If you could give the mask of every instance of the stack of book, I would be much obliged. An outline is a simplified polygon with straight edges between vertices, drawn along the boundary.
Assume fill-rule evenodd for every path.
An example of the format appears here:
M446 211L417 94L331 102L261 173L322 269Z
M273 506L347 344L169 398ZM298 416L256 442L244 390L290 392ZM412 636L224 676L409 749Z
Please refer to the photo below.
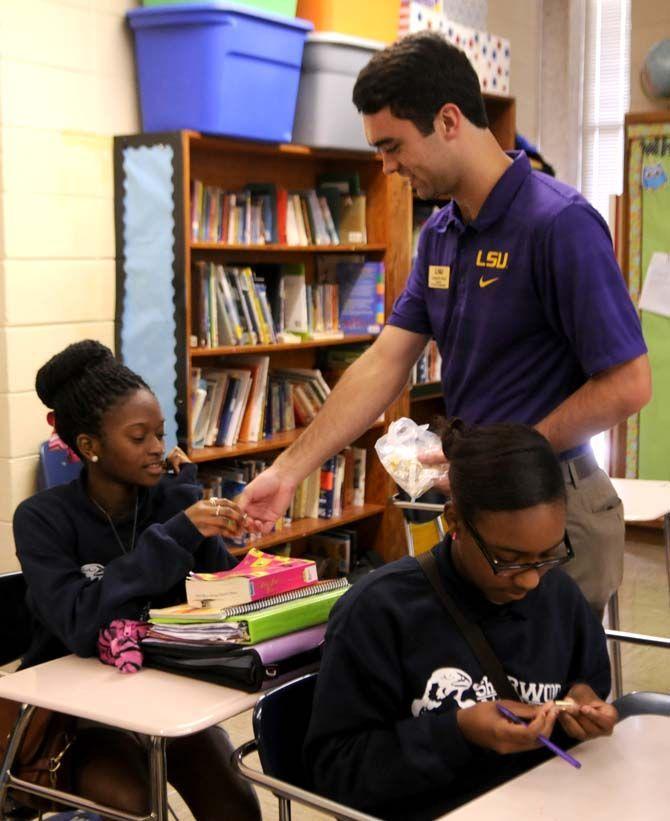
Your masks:
M254 274L251 268L234 268L206 262L196 262L193 276L191 344L195 347L212 347L264 344L272 344L278 341L274 318L269 304L266 284L263 278Z
M331 391L319 369L291 368L269 370L270 356L235 356L232 367L208 368L193 366L191 370L190 398L191 404L191 439L193 447L224 446L231 447L240 442L257 442L281 432L294 430L298 426L306 426L314 419Z
M196 347L214 347L299 342L304 339L340 339L349 334L379 334L384 321L384 266L382 262L366 261L355 256L337 255L331 261L317 258L316 281L308 283L304 264L258 265L254 269L233 267L202 261L196 262L193 275L191 346Z
M314 245L339 245L340 237L327 196L323 192L313 189L290 191L269 183L250 184L242 191L230 192L213 185L205 185L199 180L193 180L191 195L191 229L193 241L249 245L275 244L301 246Z
M146 664L252 691L277 682L282 676L317 667L327 620L332 607L349 586L345 578L319 582L314 561L266 554L252 548L242 562L232 570L209 574L191 574L186 581L187 604L150 611L150 630L142 645Z

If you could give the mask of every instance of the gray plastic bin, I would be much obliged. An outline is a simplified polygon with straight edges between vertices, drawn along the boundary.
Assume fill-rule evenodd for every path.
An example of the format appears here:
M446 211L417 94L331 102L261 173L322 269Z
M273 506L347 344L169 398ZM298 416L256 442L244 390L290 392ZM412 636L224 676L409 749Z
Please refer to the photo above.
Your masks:
M315 147L363 150L371 150L365 139L361 117L352 102L352 92L358 74L376 52L384 47L385 43L337 33L319 32L309 34L305 43L296 111L292 138L294 143Z

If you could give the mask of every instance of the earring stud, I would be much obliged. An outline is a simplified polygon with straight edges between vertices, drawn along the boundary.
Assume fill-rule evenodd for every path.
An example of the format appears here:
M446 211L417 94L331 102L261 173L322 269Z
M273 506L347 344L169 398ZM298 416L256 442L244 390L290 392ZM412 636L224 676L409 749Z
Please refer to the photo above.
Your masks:
M90 456L90 461L96 463L99 461L99 457L95 454L94 454Z

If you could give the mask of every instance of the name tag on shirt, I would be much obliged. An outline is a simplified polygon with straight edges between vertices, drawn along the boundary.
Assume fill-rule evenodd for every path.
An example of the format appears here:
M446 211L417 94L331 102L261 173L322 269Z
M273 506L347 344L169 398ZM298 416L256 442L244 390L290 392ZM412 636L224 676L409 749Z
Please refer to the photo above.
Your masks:
M449 289L450 279L450 266L446 266L430 265L428 271L428 284L430 288L443 289Z

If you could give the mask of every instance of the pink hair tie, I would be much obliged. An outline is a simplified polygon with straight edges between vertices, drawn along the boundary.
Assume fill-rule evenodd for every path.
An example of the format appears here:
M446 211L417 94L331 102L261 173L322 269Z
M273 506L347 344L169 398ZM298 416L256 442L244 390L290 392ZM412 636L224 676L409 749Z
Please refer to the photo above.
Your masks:
M149 625L144 622L135 621L126 619L115 619L108 626L101 629L98 638L98 652L100 660L104 663L117 668L121 673L135 673L141 669L143 662L143 656L139 643L148 633Z

